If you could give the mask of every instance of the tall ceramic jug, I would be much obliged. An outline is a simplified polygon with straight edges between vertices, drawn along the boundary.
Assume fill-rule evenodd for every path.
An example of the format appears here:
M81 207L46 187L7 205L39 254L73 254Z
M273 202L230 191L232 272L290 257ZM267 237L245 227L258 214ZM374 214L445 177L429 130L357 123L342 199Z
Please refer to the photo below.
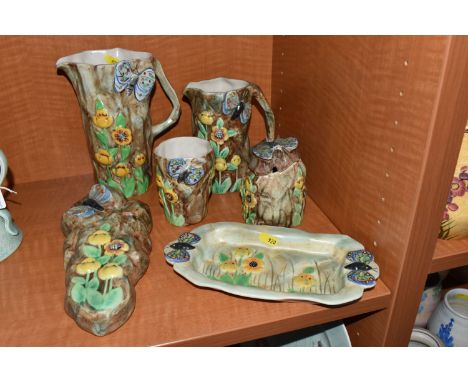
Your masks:
M151 169L151 151L154 138L175 123L180 114L180 105L175 92L165 76L160 63L150 53L131 51L119 48L118 49L86 51L61 58L57 62L57 67L65 72L74 87L81 109L83 122L96 175L99 182L120 190L127 197L145 192L148 188ZM169 117L160 124L152 125L149 111L150 97L157 79L174 107Z
M241 183L247 172L250 159L250 148L248 134L248 130L251 114L251 101L254 96L265 112L267 124L266 129L266 141L273 141L275 134L275 122L274 115L260 88L256 85L242 80L222 78L216 78L209 80L188 83L183 93L191 103L192 111L192 123L193 135L208 140L213 148L216 157L215 164L216 173L212 186L212 192L222 194L229 191L233 192L239 191Z

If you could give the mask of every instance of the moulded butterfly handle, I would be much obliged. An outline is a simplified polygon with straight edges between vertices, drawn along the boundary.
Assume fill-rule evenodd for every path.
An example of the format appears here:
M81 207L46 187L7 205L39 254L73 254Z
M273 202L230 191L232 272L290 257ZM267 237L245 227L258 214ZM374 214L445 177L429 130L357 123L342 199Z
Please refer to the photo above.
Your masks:
M256 84L250 83L250 87L252 94L252 96L256 98L258 102L264 111L266 116L267 124L266 129L267 127L267 134L266 141L273 141L275 137L275 119L274 114L269 104L260 88Z
M169 99L173 107L173 108L168 118L164 121L158 124L152 126L151 131L151 144L156 137L158 135L167 129L177 121L180 115L180 104L176 94L166 77L159 61L155 60L153 64L156 76L160 83L163 90Z

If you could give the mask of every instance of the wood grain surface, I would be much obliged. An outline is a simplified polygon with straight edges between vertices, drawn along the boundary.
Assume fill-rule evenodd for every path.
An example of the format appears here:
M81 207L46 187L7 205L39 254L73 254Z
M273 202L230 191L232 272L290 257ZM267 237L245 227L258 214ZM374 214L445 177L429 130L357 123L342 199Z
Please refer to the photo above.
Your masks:
M393 307L398 307L398 320L390 314L376 314L365 320L359 320L350 329L366 333L359 344L371 343L407 345L418 302L429 267L436 234L433 230L437 214L442 214L441 195L446 195L449 183L448 173L452 173L466 120L466 101L455 84L450 85L455 94L441 93L441 86L445 85L448 54L452 41L449 37L352 36L340 37L288 37L275 37L273 56L273 107L277 117L279 134L298 136L303 159L308 169L307 185L313 198L339 230L348 233L373 250L381 267L382 277L393 292ZM460 83L465 78L462 58L454 75ZM457 115L442 122L440 115L448 116L447 109ZM453 49L459 52L467 48L459 46Z
M430 271L432 273L468 265L468 239L446 240L438 239L436 245Z
M86 145L79 106L72 87L64 74L56 71L55 63L61 57L85 50L119 47L150 52L160 60L166 75L179 97L182 108L181 120L169 132L160 137L158 141L174 136L191 135L190 103L181 100L184 86L190 82L222 76L252 81L260 86L269 101L271 94L272 36L3 36L0 43L0 54L7 64L1 65L0 76L3 80L0 89L0 113L2 120L0 127L0 146L8 157L14 183L21 183L89 174L93 171ZM158 84L152 100L152 118L154 123L162 121L169 115L172 106ZM254 107L250 132L252 145L264 138L266 130L263 118L258 109Z
M63 245L64 238L60 230L61 215L73 203L88 192L93 180L90 175L73 178L18 185L18 195L11 199L9 205L17 223L25 233L24 240L19 250L0 264L0 346L103 346L107 345L134 346L159 345L228 345L284 332L384 308L388 306L390 295L386 286L380 281L373 290L366 291L359 302L331 308L305 302L268 302L232 296L218 291L196 287L175 273L163 258L163 246L189 228L175 227L166 222L162 209L158 204L155 184L151 184L150 191L140 199L150 204L154 225L151 237L153 244L149 268L136 287L136 308L128 322L114 333L104 337L97 337L80 329L63 309L64 292ZM208 217L201 223L190 227L217 221L242 221L240 198L238 194L213 195L209 205ZM309 198L303 223L299 228L314 232L338 232Z

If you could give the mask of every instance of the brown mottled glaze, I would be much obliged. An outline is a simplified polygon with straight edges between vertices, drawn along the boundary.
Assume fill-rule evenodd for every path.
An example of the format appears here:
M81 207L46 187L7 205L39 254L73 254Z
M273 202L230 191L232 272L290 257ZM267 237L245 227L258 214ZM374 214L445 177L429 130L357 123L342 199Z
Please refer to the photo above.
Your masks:
M137 201L128 201L117 191L102 185L94 185L91 189L89 196L85 197L62 215L62 230L66 237L64 245L65 285L66 286L65 309L81 328L98 336L106 335L122 326L129 318L135 306L135 285L148 269L151 246L149 235L152 228L152 221L148 205ZM99 244L94 240L97 232L104 232L105 239ZM106 281L110 274L101 273L105 268L119 271ZM97 268L84 272L83 267L89 266L89 262ZM106 298L116 290L113 297L119 297L106 302ZM103 200L102 195L106 195L107 200ZM99 209L88 206L91 204Z

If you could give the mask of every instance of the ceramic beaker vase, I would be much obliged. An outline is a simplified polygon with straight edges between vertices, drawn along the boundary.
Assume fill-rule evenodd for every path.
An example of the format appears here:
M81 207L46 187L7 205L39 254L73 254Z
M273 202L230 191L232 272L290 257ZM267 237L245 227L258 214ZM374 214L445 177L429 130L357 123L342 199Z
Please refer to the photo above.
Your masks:
M210 144L205 140L195 137L176 137L162 142L155 150L156 168L156 181L158 188L159 200L164 210L167 221L176 226L183 226L200 222L207 215L207 206L213 177L214 153Z
M154 138L175 123L180 114L180 106L176 94L165 76L160 63L150 53L131 51L119 48L107 50L86 51L61 58L57 62L57 68L64 71L72 83L81 108L83 123L93 164L98 182L117 189L127 197L144 193L148 188L151 175L151 152ZM151 95L158 79L162 88L172 104L172 112L165 121L156 125L152 125L149 109Z
M273 112L259 87L252 83L241 80L222 78L215 79L189 83L184 90L184 95L190 102L192 110L192 123L193 135L209 141L215 153L215 168L216 172L212 187L212 193L222 194L229 191L234 192L239 191L242 180L247 172L250 155L250 147L248 135L248 128L250 123L252 98L256 99L266 114L266 137L267 141L273 140L275 135L275 121Z
M14 222L10 213L5 204L1 203L0 208L0 261L4 260L14 252L18 248L22 241L23 235L21 231ZM5 179L8 169L8 164L7 159L2 150L0 150L0 187ZM3 197L0 195L0 197L3 201ZM0 188L0 192L2 192Z
M302 221L305 204L306 194L305 182L306 172L305 166L299 157L297 149L298 145L297 138L277 139L270 142L264 141L253 147L252 151L253 155L249 165L251 172L245 178L241 185L242 210L244 219L247 224L260 224L289 227L299 225Z
M468 346L468 289L457 288L447 292L444 298L439 304L429 320L428 324L428 328L431 332L439 337L443 341L445 346L452 347L464 347Z

